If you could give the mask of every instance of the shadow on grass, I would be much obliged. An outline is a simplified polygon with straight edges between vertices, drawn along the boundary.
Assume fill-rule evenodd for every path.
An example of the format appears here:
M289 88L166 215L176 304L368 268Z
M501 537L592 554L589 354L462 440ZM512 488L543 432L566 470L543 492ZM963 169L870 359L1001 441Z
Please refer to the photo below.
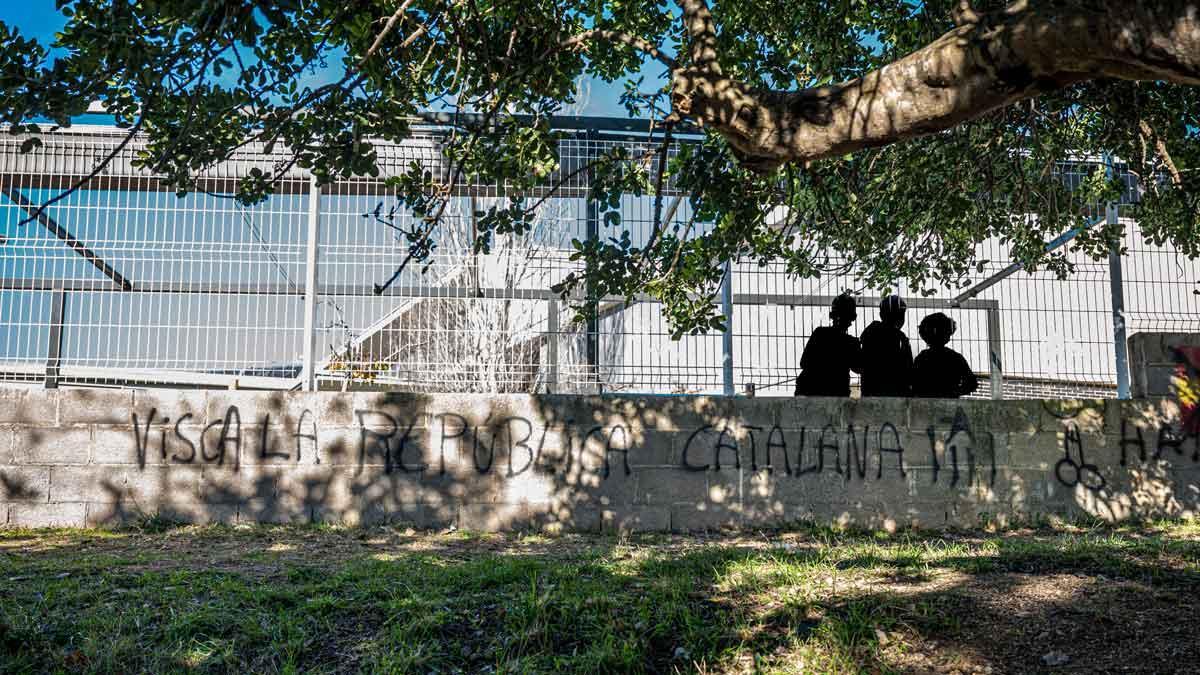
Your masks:
M154 554L125 562L74 552L69 546L0 559L0 576L19 579L0 588L0 656L10 670L273 672L295 669L305 671L480 672L486 670L613 672L731 671L770 668L807 672L979 670L1039 672L1044 654L1065 654L1072 668L1094 671L1127 667L1144 672L1175 672L1200 657L1200 646L1186 633L1200 593L1200 543L1160 537L1131 537L1115 532L1079 535L1046 533L948 542L934 536L871 537L813 532L774 546L689 538L643 539L396 535L367 531L228 529L152 532L152 528L129 535ZM310 536L324 547L293 556L272 548Z

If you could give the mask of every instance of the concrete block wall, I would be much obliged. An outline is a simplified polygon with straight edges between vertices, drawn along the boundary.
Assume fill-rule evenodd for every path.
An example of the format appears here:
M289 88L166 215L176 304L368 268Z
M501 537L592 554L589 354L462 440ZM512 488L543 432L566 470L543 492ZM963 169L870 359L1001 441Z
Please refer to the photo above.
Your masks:
M1131 393L1135 398L1146 397L1161 397L1176 396L1172 381L1175 374L1177 364L1173 351L1177 347L1200 347L1200 334L1192 333L1162 333L1146 332L1133 334L1128 340L1131 381Z
M974 526L986 521L1013 522L1041 515L1092 515L1107 519L1193 515L1200 506L1200 443L1179 434L1177 405L1166 399L1134 401L970 401L483 395L44 389L0 389L0 526L102 526L155 515L196 522L265 522L406 523L421 527L574 530L692 530L722 527L765 527L806 520L880 526Z

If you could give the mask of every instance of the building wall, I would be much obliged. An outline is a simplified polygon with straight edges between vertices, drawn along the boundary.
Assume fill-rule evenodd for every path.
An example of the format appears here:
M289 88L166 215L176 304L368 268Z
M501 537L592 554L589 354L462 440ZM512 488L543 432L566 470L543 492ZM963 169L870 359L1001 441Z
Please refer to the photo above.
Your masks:
M1179 364L1175 352L1175 348L1188 347L1200 347L1200 333L1139 333L1129 337L1129 353L1131 394L1136 398L1170 396L1176 396L1175 386L1173 381Z
M894 526L944 527L1016 522L1043 515L1091 515L1109 520L1196 514L1200 503L1200 444L1177 434L1178 410L1172 401L963 401L614 396L456 395L135 390L48 390L0 388L0 524L11 526L75 526L112 524L157 514L197 522L405 522L419 527L672 530L772 526L803 520Z

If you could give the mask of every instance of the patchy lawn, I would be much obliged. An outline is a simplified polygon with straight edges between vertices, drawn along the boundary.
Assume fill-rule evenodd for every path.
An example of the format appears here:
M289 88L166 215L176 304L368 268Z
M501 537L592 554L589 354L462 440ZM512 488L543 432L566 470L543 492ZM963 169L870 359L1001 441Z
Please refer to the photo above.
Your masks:
M294 527L153 527L124 531L0 530L0 672L482 672L907 672L912 673L1195 672L1200 659L1200 523L1170 523L1121 528L1067 526L996 533L855 533L818 529L736 536L556 537Z

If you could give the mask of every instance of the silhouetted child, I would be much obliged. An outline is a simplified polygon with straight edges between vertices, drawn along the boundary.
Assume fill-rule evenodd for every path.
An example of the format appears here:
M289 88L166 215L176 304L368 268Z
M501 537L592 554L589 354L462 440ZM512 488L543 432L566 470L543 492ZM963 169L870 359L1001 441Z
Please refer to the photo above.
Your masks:
M871 323L861 335L862 355L862 393L863 397L876 396L906 397L911 395L913 359L911 347L908 339L901 329L905 321L906 304L897 294L882 298L880 305L880 320Z
M848 397L850 393L850 371L860 372L860 349L859 340L846 332L856 319L856 302L849 294L843 294L836 297L831 304L830 316L833 325L817 327L812 333L805 347L801 361L802 371L796 380L795 396L815 396Z
M978 380L963 356L946 346L956 329L956 324L949 316L939 312L925 317L919 327L919 335L929 346L916 357L914 368L913 391L914 396L929 398L956 398L974 392L978 386Z

